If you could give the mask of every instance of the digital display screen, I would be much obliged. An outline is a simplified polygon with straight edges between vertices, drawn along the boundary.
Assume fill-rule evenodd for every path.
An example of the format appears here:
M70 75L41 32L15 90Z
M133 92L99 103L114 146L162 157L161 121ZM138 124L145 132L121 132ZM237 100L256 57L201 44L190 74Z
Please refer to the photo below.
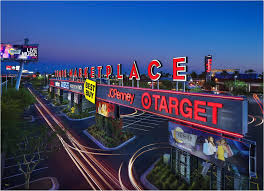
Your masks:
M36 45L17 45L5 44L1 44L1 60L15 61L19 60L32 61L37 61L38 59L38 46Z

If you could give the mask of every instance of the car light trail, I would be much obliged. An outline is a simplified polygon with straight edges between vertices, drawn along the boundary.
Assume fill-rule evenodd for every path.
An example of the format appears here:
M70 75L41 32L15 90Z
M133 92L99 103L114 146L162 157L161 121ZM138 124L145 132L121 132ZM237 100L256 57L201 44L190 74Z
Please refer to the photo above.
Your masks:
M255 120L256 122L256 118L254 116L250 115L247 115L253 119L249 122L248 121L248 125L254 122Z
M97 174L103 181L111 190L115 190L114 189L104 178L98 171L91 163L83 154L80 150L78 151L79 153L85 160L89 165ZM76 144L72 142L75 147L76 147Z
M119 168L118 176L119 180L122 190L127 190L123 184L122 182L121 175L121 171L123 164L123 162L122 162Z
M262 114L264 114L263 109L263 105L258 96L256 95L258 94L253 94L253 97L259 106L262 112Z
M76 166L84 177L92 188L95 190L97 189L92 185L92 184L89 179L84 172L80 167L80 166L77 162L72 156L70 152L66 146L65 145L63 140L61 136L57 134L57 136L61 142L63 146L67 153L70 157ZM34 104L37 109L47 123L52 129L54 131L56 131L52 124L50 122L43 113L40 109L36 104Z
M258 118L262 121L254 126L259 126L263 124L264 121L262 117L258 116L255 117Z
M114 176L118 174L113 170L111 168L111 171L105 167L106 165L101 162L100 162L91 154L100 155L119 155L121 154L102 153L98 153L87 151L87 149L100 150L102 149L97 149L86 147L79 143L72 135L62 124L47 108L33 92L28 88L31 93L42 107L49 115L59 127L66 132L66 135L73 145L74 146L72 146L65 142L61 136L57 134L58 137L68 154L89 184L93 189L97 188L90 182L89 177L90 178L98 188L102 190L104 188L103 187L100 183L91 173L81 160L71 149L77 150L82 157L102 180L110 189L114 190L114 189L107 180L103 177L92 163L93 162L109 179L115 185L119 188L122 188L117 177ZM45 120L52 129L54 131L56 131L55 128L47 118L38 106L35 104L36 107ZM81 153L85 153L86 155L92 162L91 162Z
M128 173L130 181L134 187L135 189L139 190L143 190L140 185L139 186L135 179L133 175L133 165L137 157L146 152L152 150L162 148L160 147L155 147L147 150L140 153L139 152L145 148L151 146L159 144L168 144L166 143L151 143L153 144L149 144L142 147L135 152L132 156L129 161L128 168ZM169 148L171 147L167 147L165 148ZM136 154L139 153L138 155Z

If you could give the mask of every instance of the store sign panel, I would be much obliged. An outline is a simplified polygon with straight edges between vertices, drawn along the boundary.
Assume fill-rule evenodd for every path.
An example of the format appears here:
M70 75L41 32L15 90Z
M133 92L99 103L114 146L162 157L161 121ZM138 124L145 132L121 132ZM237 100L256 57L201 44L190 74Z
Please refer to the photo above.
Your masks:
M96 82L88 79L87 78L84 84L84 94L86 99L94 104L95 104L96 92Z
M71 91L78 92L82 94L83 94L83 83L79 83L71 82L70 83L69 87L71 88L69 88Z
M111 104L107 102L99 101L97 101L96 104L96 113L97 113L101 115L106 117L110 117L114 119L115 117L115 104Z
M223 137L218 136L214 134L207 133L193 128L184 126L173 122L168 122L169 134L169 143L174 147L176 147L198 157L217 165L221 167L230 165L229 167L233 169L237 174L248 174L250 169L249 165L250 143L241 142ZM179 134L183 135L185 136L176 136Z
M67 89L69 89L69 82L62 81L61 83L61 87Z
M106 101L142 110L174 120L192 125L196 125L205 129L215 131L237 137L242 137L247 131L247 102L241 97L220 96L208 94L194 93L180 92L165 90L155 90L143 88L122 87L110 85L98 84L97 87L97 99Z
M206 94L181 92L166 90L158 90L143 88L124 87L112 85L97 84L96 97L99 100L121 105L137 109L151 113L180 122L182 122L191 125L198 126L207 130L213 131L231 136L242 138L247 132L247 124L248 120L247 111L247 101L242 97L225 96ZM69 90L84 95L84 83L75 82L69 81ZM55 84L60 80L54 80Z

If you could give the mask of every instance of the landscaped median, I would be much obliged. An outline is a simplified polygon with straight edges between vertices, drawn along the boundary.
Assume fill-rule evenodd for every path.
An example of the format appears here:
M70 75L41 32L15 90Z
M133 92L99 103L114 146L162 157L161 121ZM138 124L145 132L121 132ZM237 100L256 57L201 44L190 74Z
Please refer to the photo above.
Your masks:
M117 119L108 118L98 114L96 114L95 117L96 123L88 128L85 133L87 135L99 146L103 145L102 149L108 149L115 148L117 149L124 145L126 142L134 140L136 138L130 132L122 130L122 121Z
M144 176L143 179L142 183L147 187L153 186L160 190L208 190L209 188L209 181L207 177L204 177L200 174L198 169L193 172L192 173L192 174L194 178L191 184L189 184L178 174L174 173L170 166L164 163L162 159L162 158L157 162L155 163L153 169L152 167L147 171L146 180Z
M85 110L81 112L81 113L76 110L76 106L71 108L69 107L71 106L68 106L63 109L62 110L62 111L68 119L85 119L85 118L93 116L95 111L95 107L86 108Z

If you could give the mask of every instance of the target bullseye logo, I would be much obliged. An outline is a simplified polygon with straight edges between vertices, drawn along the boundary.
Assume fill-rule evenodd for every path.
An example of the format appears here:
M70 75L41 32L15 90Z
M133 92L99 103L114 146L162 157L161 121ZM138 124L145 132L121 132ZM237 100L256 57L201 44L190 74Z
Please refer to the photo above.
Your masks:
M141 101L142 105L145 109L149 109L150 108L152 103L152 99L149 93L146 92L142 94Z

